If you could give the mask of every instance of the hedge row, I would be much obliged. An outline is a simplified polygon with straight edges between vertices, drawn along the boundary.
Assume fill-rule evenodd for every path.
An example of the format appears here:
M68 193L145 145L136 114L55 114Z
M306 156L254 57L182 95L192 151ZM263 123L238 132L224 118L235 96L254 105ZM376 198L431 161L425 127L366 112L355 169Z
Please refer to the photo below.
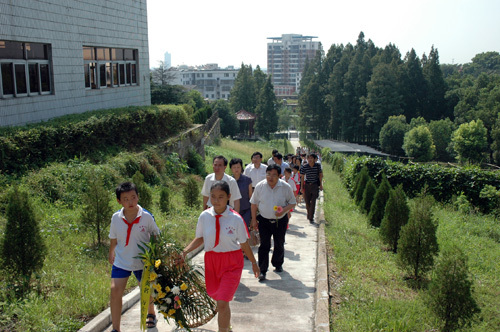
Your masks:
M102 116L92 116L86 120L53 125L42 125L31 128L14 131L0 137L0 172L13 173L39 167L54 161L64 161L77 156L82 156L114 146L131 148L156 142L164 138L175 135L181 130L187 128L191 123L190 119L181 106L168 105L164 106L152 106L140 108L131 108L126 112L116 112L106 113Z
M392 187L402 183L405 192L408 196L413 197L420 192L426 186L429 193L433 195L436 200L443 202L450 201L454 195L465 195L470 202L484 211L488 211L489 199L480 197L480 192L486 185L490 185L498 189L500 188L500 172L482 170L474 167L445 167L441 165L433 164L405 164L387 160L377 157L370 157L367 156L351 159L351 163L345 164L343 170L344 181L349 189L352 185L356 175L366 164L370 176L379 184L384 172Z

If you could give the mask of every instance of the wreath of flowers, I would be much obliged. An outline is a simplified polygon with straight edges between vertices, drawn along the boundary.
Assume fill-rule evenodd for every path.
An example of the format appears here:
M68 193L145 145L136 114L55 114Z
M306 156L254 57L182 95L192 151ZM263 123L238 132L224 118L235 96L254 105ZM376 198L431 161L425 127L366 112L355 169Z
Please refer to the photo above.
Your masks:
M150 242L140 247L143 252L139 257L144 261L145 266L143 276L149 279L149 294L153 297L154 303L159 311L170 324L169 319L173 319L178 328L184 328L191 332L190 328L200 326L207 322L215 316L216 312L216 303L210 298L206 292L204 278L200 267L195 267L189 262L179 263L178 259L182 249L174 243L160 235L156 237L152 237Z

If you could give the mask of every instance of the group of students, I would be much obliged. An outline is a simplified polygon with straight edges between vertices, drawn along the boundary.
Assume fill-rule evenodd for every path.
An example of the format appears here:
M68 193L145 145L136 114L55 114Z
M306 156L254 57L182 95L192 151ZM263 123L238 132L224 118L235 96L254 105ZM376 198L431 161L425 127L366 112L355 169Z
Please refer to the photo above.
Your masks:
M285 236L291 212L297 203L296 197L302 192L305 201L309 222L314 223L315 202L322 187L322 170L315 154L307 155L307 163L303 164L300 156L291 156L289 165L278 151L273 150L273 156L266 166L262 161L263 155L259 152L253 153L251 157L252 162L245 167L242 160L237 158L231 160L229 164L233 177L225 173L229 161L223 156L213 157L213 172L206 177L201 193L203 197L203 211L200 215L197 223L195 237L186 247L179 258L181 264L188 253L203 245L205 252L204 262L207 293L217 302L219 332L232 331L230 324L231 313L229 303L233 298L240 281L244 263L244 256L251 262L254 275L261 281L265 280L269 265L269 253L271 249L271 237L273 237L274 245L271 263L278 273L283 272ZM117 201L124 207L113 215L109 235L111 242L109 260L112 265L111 302L111 311L113 332L120 332L121 300L128 278L133 273L140 282L142 272L142 262L134 258L138 256L138 244L149 241L150 234L158 234L159 230L151 214L139 206L137 189L131 182L120 184L116 191ZM258 251L258 262L255 258L248 242L250 236L249 229L259 230L261 242ZM148 309L146 325L151 328L156 326L156 318L152 301Z

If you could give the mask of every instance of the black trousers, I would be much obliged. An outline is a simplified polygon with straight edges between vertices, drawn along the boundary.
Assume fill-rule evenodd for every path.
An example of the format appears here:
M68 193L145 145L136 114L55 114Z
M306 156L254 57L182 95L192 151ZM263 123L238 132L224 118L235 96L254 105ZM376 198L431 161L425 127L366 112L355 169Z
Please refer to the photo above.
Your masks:
M259 215L257 217L261 243L258 250L258 259L260 271L265 274L268 270L269 264L269 252L271 248L271 235L274 241L274 246L271 263L274 267L280 267L283 265L285 252L284 249L285 235L288 223L288 217L286 213L285 216L273 223L274 219L267 219Z
M319 195L319 185L316 183L307 183L306 181L305 186L304 198L306 205L307 215L307 219L310 221L314 221L314 217L316 204L316 201Z

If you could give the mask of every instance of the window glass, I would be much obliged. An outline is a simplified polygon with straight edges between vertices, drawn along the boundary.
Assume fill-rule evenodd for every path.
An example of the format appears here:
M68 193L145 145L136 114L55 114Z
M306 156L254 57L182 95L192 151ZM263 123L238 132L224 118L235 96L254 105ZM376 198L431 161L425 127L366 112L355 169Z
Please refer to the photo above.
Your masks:
M84 67L85 85L86 88L90 88L91 87L90 78L90 66L89 64L85 64Z
M112 51L112 60L124 60L123 53L123 49L116 49L114 48L110 51Z
M94 49L93 47L83 47L83 52L84 60L95 60L95 56Z
M49 92L51 91L50 74L49 65L47 64L40 64L40 70L41 84L42 92Z
M89 69L90 71L90 82L92 90L97 88L96 77L96 63L90 63Z
M128 63L126 65L126 72L127 80L127 84L128 86L131 82L131 65L132 64Z
M42 59L47 60L48 58L47 46L46 44L34 43L26 43L26 45L27 55L28 59Z
M5 41L0 40L0 59L24 59L24 51L23 46L21 42L17 42Z
M125 49L123 50L124 52L124 60L135 60L134 54L134 50L130 49Z
M110 50L107 48L96 48L97 58L97 60L110 60Z
M26 71L26 66L23 64L15 64L15 72L16 82L17 94L26 94L27 92Z
M12 63L2 63L1 66L2 77L3 89L3 94L6 95L10 95L14 94L14 82L12 72Z
M136 64L133 64L131 65L132 69L132 82L133 84L137 84L137 79L136 68Z
M118 81L118 64L114 63L112 67L113 69L113 85L118 86L119 82Z
M100 64L99 68L100 82L100 87L106 87L106 65L104 64Z
M113 86L112 85L111 66L111 63L106 63L106 85L109 87Z
M30 89L30 93L38 93L39 91L39 81L38 68L38 64L31 63L30 65L29 63L29 79Z
M119 67L119 81L120 85L125 85L125 64L120 64Z

